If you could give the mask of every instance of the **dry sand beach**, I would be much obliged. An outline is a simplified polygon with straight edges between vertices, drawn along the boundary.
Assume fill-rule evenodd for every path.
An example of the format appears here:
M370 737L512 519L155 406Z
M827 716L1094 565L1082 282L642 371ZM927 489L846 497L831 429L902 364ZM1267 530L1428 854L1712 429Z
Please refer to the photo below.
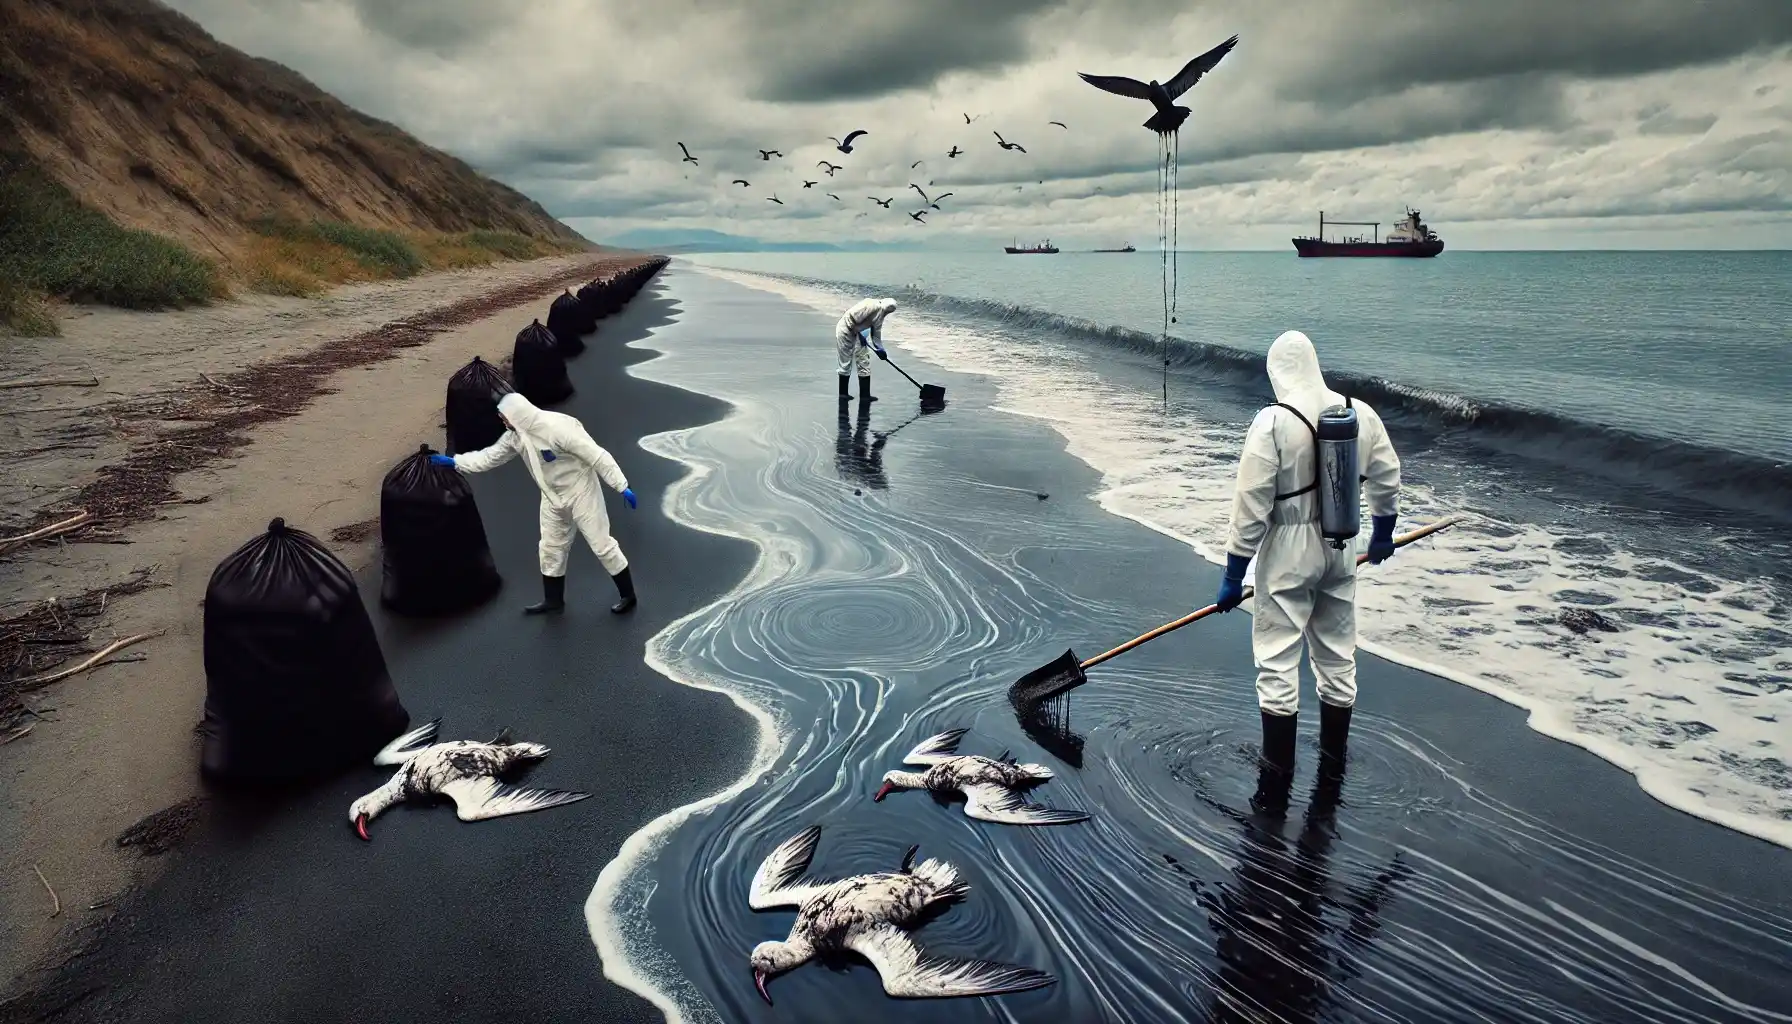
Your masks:
M181 807L200 792L195 732L204 693L201 598L214 565L277 515L322 535L357 570L374 556L379 482L395 460L421 440L439 444L444 381L474 354L496 361L508 356L516 331L558 290L639 262L638 255L609 251L429 275L394 283L347 286L316 300L254 297L191 312L147 313L81 308L65 318L61 339L0 338L0 431L4 431L4 537L15 537L79 514L84 498L104 500L80 531L14 546L0 555L0 590L8 617L56 600L77 613L90 640L65 662L43 656L41 646L15 642L0 652L8 675L26 676L77 665L118 638L157 633L94 668L30 693L0 692L0 771L6 778L0 809L0 913L0 971L12 989L51 953L78 941L119 895L192 818ZM121 846L120 835L167 808L134 836L143 841ZM96 482L122 469L134 471L106 488ZM170 434L209 426L211 433L172 440ZM279 367L279 373L244 376L249 367ZM174 494L155 493L164 478Z

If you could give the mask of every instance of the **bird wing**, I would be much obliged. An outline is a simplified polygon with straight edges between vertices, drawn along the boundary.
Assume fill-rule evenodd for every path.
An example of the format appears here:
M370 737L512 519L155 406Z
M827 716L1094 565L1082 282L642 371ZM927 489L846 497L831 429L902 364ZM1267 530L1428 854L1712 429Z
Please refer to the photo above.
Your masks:
M842 201L836 194L828 193L829 197L834 199L837 201Z
M799 834L784 841L771 851L761 863L749 885L748 905L755 910L801 905L814 890L823 887L817 883L802 885L797 884L808 869L819 841L821 826L812 825Z
M1149 88L1145 83L1122 76L1102 76L1079 73L1080 78L1099 89L1118 95L1149 101L1150 95Z
M739 184L745 186L751 185L750 183L743 179L734 179L731 183Z
M473 821L530 812L577 802L590 797L589 793L521 788L501 783L487 775L473 778L457 779L441 786L439 791L454 800L460 821Z
M1025 991L1053 984L1056 979L1046 973L1029 968L981 960L945 958L925 955L905 932L891 924L880 924L849 934L844 944L867 959L879 973L888 996L903 998L981 996Z
M1224 42L1188 62L1177 75L1164 85L1165 90L1172 100L1177 98L1198 82L1203 75L1213 69L1238 43L1239 37L1235 35Z
M849 133L841 144L845 146L850 146L855 138L868 134L866 130L856 130Z
M1012 148L1016 149L1024 154L1028 151L1022 146L1018 144L1011 144Z
M911 164L911 170L919 166L925 160L918 160Z
M418 728L403 734L389 743L376 754L373 763L379 766L404 764L419 752L435 742L437 737L440 719L438 718Z
M681 142L678 143L682 153L687 157L691 155L685 145Z
M1087 820L1089 815L1082 812L1058 810L1026 802L1020 794L1006 787L989 783L980 783L962 787L966 797L965 814L975 819L997 823L1019 825L1044 825L1067 824Z
M1058 126L1067 130L1068 126L1062 122L1056 121L1050 121L1047 123Z
M955 194L948 192L935 197L933 201L935 203Z
M928 201L925 193L918 185L911 183L910 187L916 191L922 197L924 201Z
M930 737L920 743L904 757L904 763L912 765L933 765L947 760L956 755L958 744L968 732L968 728L959 728L940 733Z

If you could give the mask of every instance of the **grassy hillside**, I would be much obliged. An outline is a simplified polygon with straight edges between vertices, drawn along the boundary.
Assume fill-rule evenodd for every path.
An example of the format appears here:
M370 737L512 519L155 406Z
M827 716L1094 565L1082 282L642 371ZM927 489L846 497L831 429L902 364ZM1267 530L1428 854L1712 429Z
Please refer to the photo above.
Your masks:
M589 244L526 197L384 122L354 111L289 69L220 44L191 20L151 0L0 0L0 164L0 322L35 333L50 324L43 297L161 309L208 301L235 288L308 295L336 282L376 279L587 248Z

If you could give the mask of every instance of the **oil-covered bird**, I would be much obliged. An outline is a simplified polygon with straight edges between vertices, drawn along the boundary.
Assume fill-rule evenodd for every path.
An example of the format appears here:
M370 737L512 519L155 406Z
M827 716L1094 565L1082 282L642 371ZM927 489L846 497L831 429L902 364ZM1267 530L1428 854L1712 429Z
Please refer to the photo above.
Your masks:
M818 958L836 959L849 952L865 957L879 974L886 994L900 998L933 998L994 995L1025 991L1054 984L1053 976L1031 968L985 961L924 955L907 933L968 895L969 887L950 864L931 858L915 864L918 845L908 848L898 869L828 881L805 877L819 842L821 826L811 826L772 849L749 884L748 905L756 911L796 906L797 916L786 939L761 942L749 954L755 986L768 1005L772 1000L766 986L770 979Z
M687 162L695 165L699 165L698 158L692 156L683 142L677 143L683 154L683 158L680 162Z
M830 141L834 142L838 150L844 154L852 154L854 139L869 133L864 130L856 130L849 133L843 140L829 136Z
M1024 147L1018 144L1009 142L1003 139L999 132L993 132L998 141L998 144L1005 150L1017 150L1023 153L1027 152Z
M519 788L500 782L502 775L547 756L550 749L541 744L514 742L507 728L488 743L465 740L436 743L439 719L398 737L375 755L374 764L383 766L398 765L400 769L387 783L354 801L348 815L361 839L370 840L366 825L375 817L398 803L431 797L447 797L455 803L459 820L474 821L541 810L588 799L589 793Z
M776 156L782 158L783 154L779 151L775 150L759 150L762 157L762 161L769 161L771 157Z
M1051 825L1076 823L1089 819L1088 813L1054 809L1027 802L1024 792L1055 777L1047 766L1013 761L1006 752L997 759L957 753L958 744L968 730L959 728L928 737L904 757L904 763L928 768L923 772L893 770L885 774L873 802L879 802L894 789L923 789L939 795L962 793L966 799L964 814L974 819L1012 825Z
M1166 134L1176 131L1192 112L1188 107L1176 105L1172 102L1194 85L1220 62L1238 43L1239 37L1234 35L1214 48L1192 59L1169 82L1160 84L1156 79L1147 83L1120 76L1101 76L1079 73L1079 77L1095 87L1114 94L1151 102L1156 109L1154 115L1142 125L1157 133Z
M822 167L828 176L832 177L838 170L842 169L842 165L835 165L825 160L819 161L817 165Z

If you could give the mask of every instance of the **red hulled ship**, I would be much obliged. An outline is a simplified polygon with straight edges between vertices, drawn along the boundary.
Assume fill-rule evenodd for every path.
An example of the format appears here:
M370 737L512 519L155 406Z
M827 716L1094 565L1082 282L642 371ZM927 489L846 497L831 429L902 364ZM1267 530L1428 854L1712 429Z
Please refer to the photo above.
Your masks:
M1393 227L1385 238L1379 235L1380 222L1349 222L1327 221L1321 211L1319 233L1314 237L1295 237L1292 241L1300 257L1392 257L1425 258L1438 256L1445 248L1443 240L1423 222L1419 210L1408 209L1406 216ZM1335 226L1371 226L1375 231L1369 239L1358 236L1329 241L1324 237L1327 224Z

